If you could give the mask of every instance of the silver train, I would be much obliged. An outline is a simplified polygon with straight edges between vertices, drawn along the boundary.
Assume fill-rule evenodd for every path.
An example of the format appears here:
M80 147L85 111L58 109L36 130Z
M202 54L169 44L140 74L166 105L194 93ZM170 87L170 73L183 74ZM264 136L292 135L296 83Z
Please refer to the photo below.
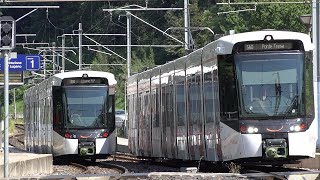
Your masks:
M95 159L99 157L114 154L116 150L115 123L115 89L116 81L113 74L107 72L91 71L74 71L57 74L30 88L25 92L24 96L25 142L25 147L27 151L38 153L46 153L53 154L53 156L72 155L88 157Z
M317 100L313 93L316 92L316 68L312 64L312 54L313 46L309 36L301 33L284 31L272 31L268 30L236 34L223 37L188 55L152 69L132 76L128 80L129 125L128 136L129 148L132 153L138 156L187 160L202 160L214 162L229 161L255 161L282 164L309 157L315 156L318 131L317 104Z

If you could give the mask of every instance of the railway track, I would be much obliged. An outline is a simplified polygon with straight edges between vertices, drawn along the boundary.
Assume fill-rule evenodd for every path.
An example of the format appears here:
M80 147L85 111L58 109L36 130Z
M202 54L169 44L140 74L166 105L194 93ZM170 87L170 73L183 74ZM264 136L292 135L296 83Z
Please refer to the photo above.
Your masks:
M24 124L15 124L15 127L14 134L9 136L9 144L15 147L20 149L24 149Z
M103 167L111 169L116 171L120 173L121 174L127 173L129 172L128 169L123 166L122 166L115 164L107 162L100 162L100 163L102 166Z
M64 158L54 159L54 171L53 175L75 175L88 174L86 175L98 174L102 175L103 174L119 174L119 175L130 172L124 166L118 165L118 164L106 161L94 162L89 161L91 160L84 159L80 160L80 159L76 160L66 159Z
M80 164L71 162L70 165L71 166L72 166L81 170L81 173L79 174L90 174L90 172L87 166Z
M22 131L24 134L24 124L15 124L15 130L18 131Z

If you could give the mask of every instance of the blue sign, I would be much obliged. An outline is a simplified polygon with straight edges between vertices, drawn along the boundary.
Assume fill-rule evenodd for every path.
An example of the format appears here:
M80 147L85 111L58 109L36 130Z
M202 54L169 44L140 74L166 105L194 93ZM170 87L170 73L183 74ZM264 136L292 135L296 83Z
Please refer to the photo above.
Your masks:
M17 58L11 58L9 61L9 71L24 71L28 70L32 71L36 71L40 69L40 56L38 55L17 55ZM4 58L0 58L0 71L4 71Z

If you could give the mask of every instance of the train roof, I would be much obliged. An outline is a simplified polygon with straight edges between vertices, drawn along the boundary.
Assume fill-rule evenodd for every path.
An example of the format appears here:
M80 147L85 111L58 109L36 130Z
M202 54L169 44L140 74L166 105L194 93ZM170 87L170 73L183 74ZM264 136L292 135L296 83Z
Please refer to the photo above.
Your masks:
M309 35L303 33L287 31L267 30L261 30L263 31L258 31L248 32L230 35L219 38L216 42L220 50L219 54L231 54L234 45L239 42L246 42L251 41L264 40L267 34L272 36L274 40L299 40L303 43L305 51L309 51L314 49L314 45L312 44L311 39Z
M115 79L114 75L112 73L100 71L84 71L80 70L82 71L74 71L59 73L54 75L54 77L61 79L61 80L66 78L81 77L84 75L82 74L87 74L89 78L90 77L101 77L106 78L108 79L109 85L114 85L118 82Z
M302 33L298 32L287 31L269 30L262 30L260 31L246 32L224 36L215 41L212 42L208 44L204 47L197 50L198 51L200 51L207 47L214 48L217 54L231 54L233 49L233 46L237 43L242 42L246 42L264 40L267 34L272 36L274 40L299 40L303 43L305 52L306 51L310 51L314 49L314 45L312 44L310 36L307 34ZM166 67L168 63L174 62L183 61L191 55L189 54L174 60L162 65L155 67L161 69ZM146 73L146 71L128 77L128 81L134 81L142 74ZM151 69L154 70L155 68Z

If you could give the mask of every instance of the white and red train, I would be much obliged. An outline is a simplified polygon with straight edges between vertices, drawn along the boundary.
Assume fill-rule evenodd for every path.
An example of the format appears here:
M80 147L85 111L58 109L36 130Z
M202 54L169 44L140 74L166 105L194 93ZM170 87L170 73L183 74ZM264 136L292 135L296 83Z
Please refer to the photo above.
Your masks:
M301 33L285 31L264 30L225 36L185 56L165 64L132 76L128 80L128 114L129 125L128 136L129 148L132 153L138 156L187 160L202 160L215 162L232 160L270 162L282 164L301 159L315 156L318 131L317 98L314 94L317 92L316 69L313 65L312 58L313 45L309 36Z
M25 143L26 150L37 153L48 153L54 156L73 156L95 159L101 157L105 158L108 155L115 154L116 148L115 123L115 89L116 81L113 74L107 72L91 71L74 71L56 74L40 83L30 88L24 93Z

